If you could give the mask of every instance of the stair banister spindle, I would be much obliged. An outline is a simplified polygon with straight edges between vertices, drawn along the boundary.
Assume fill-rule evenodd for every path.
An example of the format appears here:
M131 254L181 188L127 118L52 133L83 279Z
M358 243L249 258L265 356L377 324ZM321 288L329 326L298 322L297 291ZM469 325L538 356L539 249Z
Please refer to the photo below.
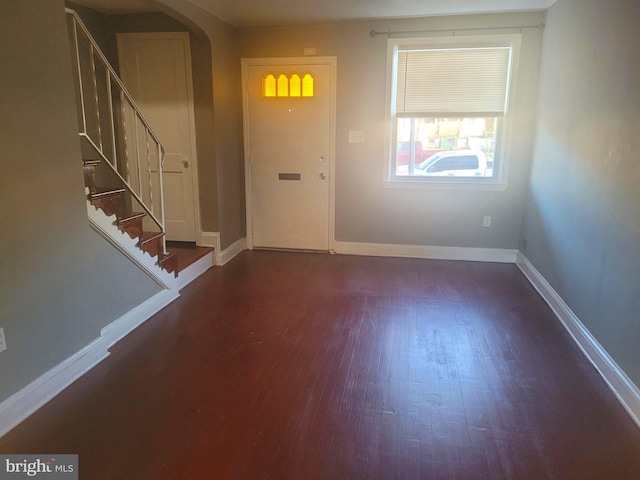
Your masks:
M159 201L160 205L160 220L163 231L164 231L165 222L164 209L164 202L163 179L164 157L163 147L160 142L156 142L158 152L159 176L159 193L160 197ZM167 255L166 244L166 235L162 240L163 254Z
M139 134L137 113L134 108L134 119L133 117L134 125L135 144L136 146L135 153L136 153L135 157L136 164L135 166L137 174L138 186L138 193L140 197L144 199L142 187L142 176L140 154L140 141Z
M149 192L149 207L152 213L155 215L154 207L153 202L153 191L151 169L150 149L149 144L149 136L148 129L145 129L146 158L147 160L147 173Z
M112 142L111 143L113 159L113 165L116 170L118 170L118 158L116 142L115 126L114 109L112 92L111 73L107 68L106 74L107 90L109 112L111 135Z
M76 65L78 77L78 81L80 101L82 120L82 124L83 132L81 133L87 134L87 127L85 106L83 85L82 82L82 76L79 46L77 26L77 22L75 17L72 17L73 21L72 23L73 31L73 35L75 51L76 61Z
M120 106L122 121L122 138L124 158L123 157L124 165L124 170L123 175L126 180L127 184L131 183L128 148L127 125L127 119L125 109L125 99L122 90L120 90Z
M135 107L135 102L120 79L115 71L98 47L94 52L97 56L103 66L111 72L114 80L132 106L137 112L143 123L149 130L151 135L155 141L160 142L157 136L142 113ZM90 44L95 44L95 40L92 38L90 33L74 11L70 9L65 10L76 19L83 34Z
M92 82L94 91L94 95L95 113L97 125L98 142L100 150L103 151L103 145L101 127L98 90L97 81L95 61L94 48L92 44L90 44L90 63L92 75Z

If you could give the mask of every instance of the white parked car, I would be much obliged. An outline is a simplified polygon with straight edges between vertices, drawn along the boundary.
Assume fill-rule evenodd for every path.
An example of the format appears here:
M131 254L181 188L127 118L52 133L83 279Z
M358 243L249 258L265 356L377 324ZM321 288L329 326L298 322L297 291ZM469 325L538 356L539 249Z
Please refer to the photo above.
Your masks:
M479 150L449 150L439 152L431 156L418 165L414 167L414 176L447 176L470 177L489 177L493 176L493 165L488 164L485 154Z

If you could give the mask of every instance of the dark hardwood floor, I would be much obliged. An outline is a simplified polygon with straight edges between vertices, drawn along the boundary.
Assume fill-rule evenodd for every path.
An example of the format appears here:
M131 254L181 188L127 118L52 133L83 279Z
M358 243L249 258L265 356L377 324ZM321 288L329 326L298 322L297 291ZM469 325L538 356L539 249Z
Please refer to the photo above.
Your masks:
M243 253L223 268L213 268L183 291L183 296L113 347L111 356L0 440L1 453L79 453L81 479L410 479L569 479L640 480L640 431L540 298L514 265L375 258L256 251Z
M178 272L182 271L207 254L213 251L213 248L196 246L196 244L192 242L185 242L167 241L166 244L167 252L176 254L177 260Z

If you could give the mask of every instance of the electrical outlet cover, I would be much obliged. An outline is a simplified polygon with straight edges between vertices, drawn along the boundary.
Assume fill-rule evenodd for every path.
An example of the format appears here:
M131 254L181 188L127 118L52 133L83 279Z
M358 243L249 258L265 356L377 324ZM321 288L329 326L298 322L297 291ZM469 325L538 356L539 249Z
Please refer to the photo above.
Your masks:
M6 341L4 332L4 328L0 328L0 352L1 352L7 349Z

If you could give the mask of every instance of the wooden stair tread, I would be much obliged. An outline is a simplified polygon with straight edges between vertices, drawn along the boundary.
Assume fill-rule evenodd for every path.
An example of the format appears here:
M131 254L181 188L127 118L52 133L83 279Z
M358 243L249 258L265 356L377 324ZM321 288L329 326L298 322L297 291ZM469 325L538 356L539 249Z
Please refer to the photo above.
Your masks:
M100 164L102 160L98 159L83 159L83 165L86 167L96 166Z
M160 262L164 262L174 257L176 257L176 254L171 252L166 253L168 254L162 254L159 256L163 257L158 261Z
M134 221L143 217L147 214L143 212L131 212L125 214L117 220L118 224L121 224L129 222Z
M124 188L118 188L100 187L96 187L95 191L90 193L92 199L97 199L110 196L117 195L125 192L127 190Z
M143 234L140 239L139 245L143 245L158 239L164 236L164 232L143 232Z

